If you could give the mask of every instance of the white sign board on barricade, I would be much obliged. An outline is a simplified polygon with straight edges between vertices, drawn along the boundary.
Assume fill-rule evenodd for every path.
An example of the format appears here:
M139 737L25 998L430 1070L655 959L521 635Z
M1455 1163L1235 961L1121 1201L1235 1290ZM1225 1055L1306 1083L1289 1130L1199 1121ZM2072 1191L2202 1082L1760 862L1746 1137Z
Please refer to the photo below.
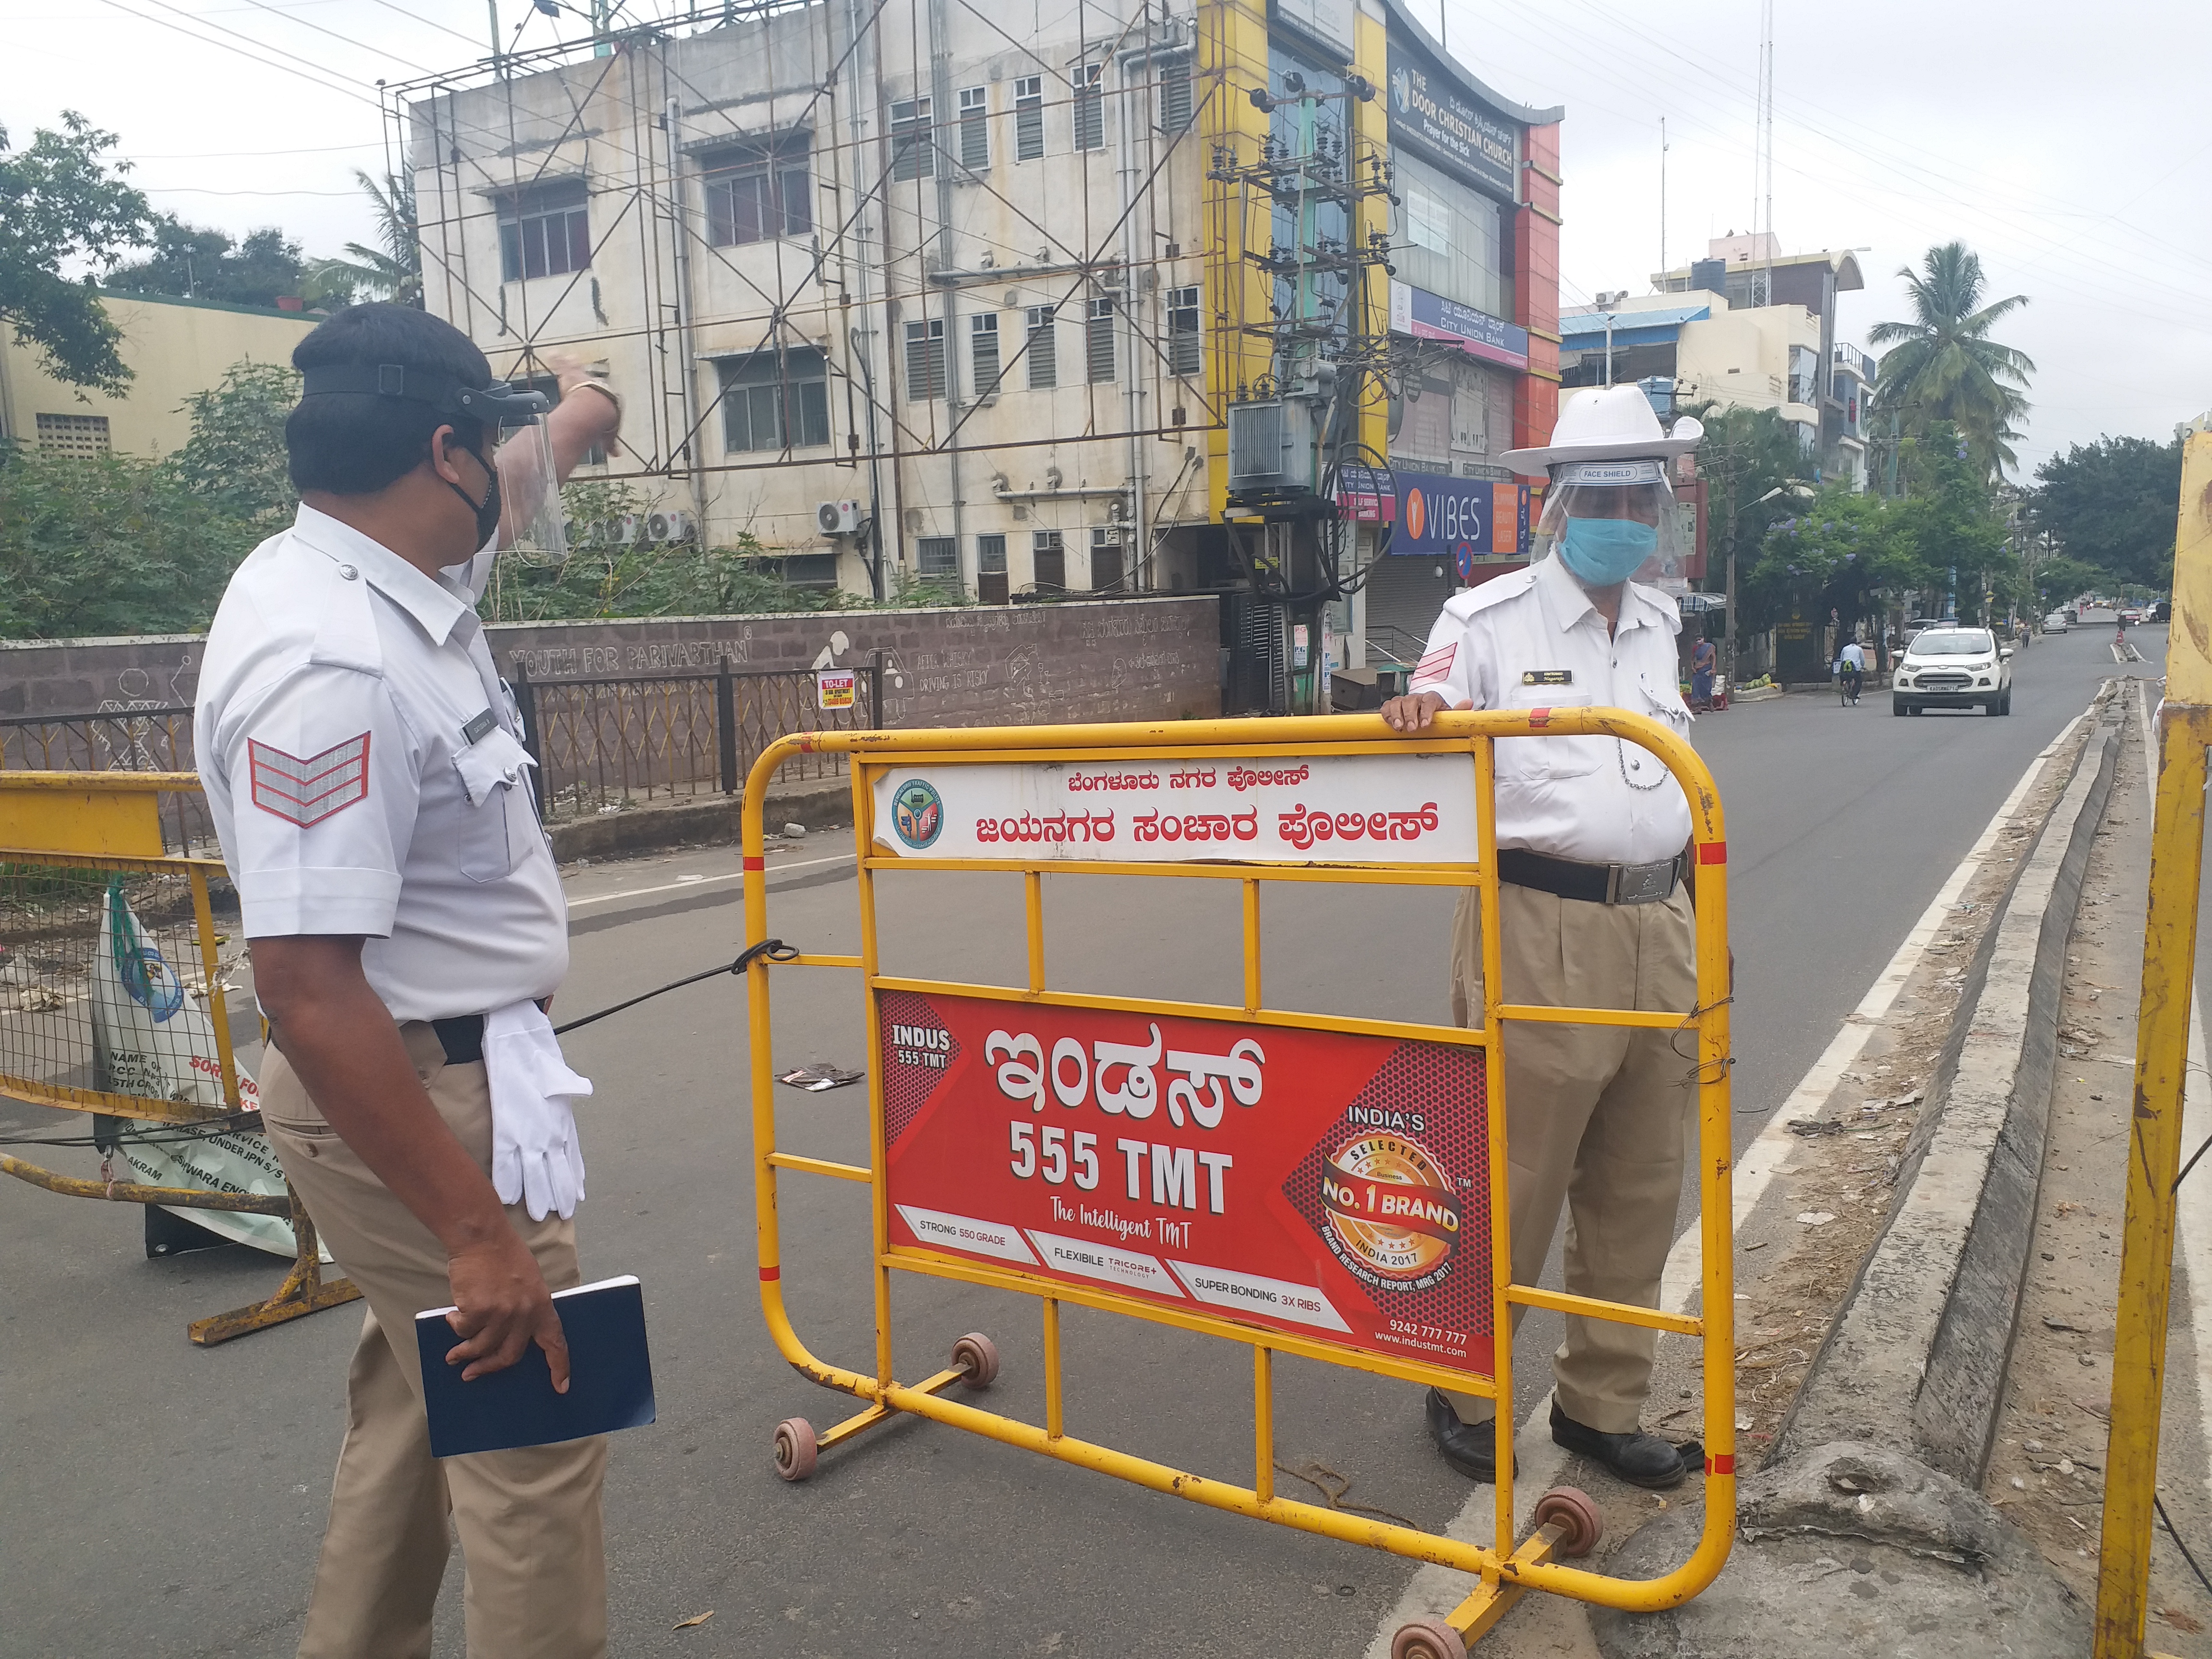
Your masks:
M884 769L873 784L877 845L896 856L937 859L1137 862L1203 860L1325 864L1370 863L1472 866L1479 861L1474 760L1463 754L951 764Z

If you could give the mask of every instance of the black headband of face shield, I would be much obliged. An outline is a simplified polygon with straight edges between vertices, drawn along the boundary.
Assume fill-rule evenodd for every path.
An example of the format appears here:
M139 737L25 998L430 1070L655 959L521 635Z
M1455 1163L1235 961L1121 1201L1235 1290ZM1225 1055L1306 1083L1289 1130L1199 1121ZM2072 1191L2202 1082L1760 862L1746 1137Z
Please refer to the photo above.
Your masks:
M450 375L402 365L355 362L319 367L304 370L302 395L368 394L427 404L441 413L467 418L494 428L533 422L549 411L552 403L546 394L495 381L485 386L469 386Z

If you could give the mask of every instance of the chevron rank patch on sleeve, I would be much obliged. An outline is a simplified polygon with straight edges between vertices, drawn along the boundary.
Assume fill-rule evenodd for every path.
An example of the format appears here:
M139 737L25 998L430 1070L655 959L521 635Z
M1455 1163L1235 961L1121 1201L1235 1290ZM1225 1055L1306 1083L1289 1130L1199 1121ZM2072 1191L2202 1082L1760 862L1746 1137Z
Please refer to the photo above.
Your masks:
M1408 684L1431 682L1443 679L1449 674L1455 659L1456 643L1448 643L1431 650L1421 658Z
M252 803L265 811L305 829L368 798L369 733L366 732L307 757L300 757L256 740L249 740Z

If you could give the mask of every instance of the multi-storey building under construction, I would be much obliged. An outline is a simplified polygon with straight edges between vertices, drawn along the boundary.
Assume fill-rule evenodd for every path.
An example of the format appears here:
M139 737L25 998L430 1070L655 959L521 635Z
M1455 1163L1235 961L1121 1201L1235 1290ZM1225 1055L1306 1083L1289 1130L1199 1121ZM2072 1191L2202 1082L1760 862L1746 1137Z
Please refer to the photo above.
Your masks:
M1222 588L1318 623L1312 647L1339 665L1402 649L1457 583L1480 580L1525 556L1528 500L1493 458L1547 434L1557 399L1558 120L1499 97L1459 65L1393 0L1083 0L1024 15L1000 0L811 0L722 7L478 65L401 90L396 101L421 224L428 307L465 329L511 378L531 379L554 351L606 361L629 405L623 453L586 473L635 481L665 535L727 546L748 533L790 579L885 594L933 578L990 604L1066 592L1116 594ZM1231 477L1231 410L1334 386L1320 468L1270 511ZM1317 578L1299 578L1279 555L1342 495L1355 496Z

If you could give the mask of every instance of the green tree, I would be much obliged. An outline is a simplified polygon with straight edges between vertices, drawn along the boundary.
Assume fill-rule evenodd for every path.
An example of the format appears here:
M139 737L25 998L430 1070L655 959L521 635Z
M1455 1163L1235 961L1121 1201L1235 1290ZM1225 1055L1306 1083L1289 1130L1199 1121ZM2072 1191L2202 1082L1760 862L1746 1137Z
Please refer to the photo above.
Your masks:
M2117 578L2163 592L2172 586L2181 469L2181 441L2178 436L2164 445L2138 437L2103 437L2091 445L2075 445L2041 464L2029 504L2034 523L2052 533L2067 556Z
M121 181L130 164L104 159L118 138L93 126L74 111L63 112L63 131L37 129L28 149L10 151L5 128L0 128L0 318L11 325L16 343L39 350L45 370L65 383L115 393L131 378L117 349L121 334L103 309L89 275L80 282L63 274L65 263L81 263L102 274L117 264L124 249L145 244L150 208L143 194Z
M1863 620L1872 620L1878 641L1885 633L1881 625L1887 597L1923 587L1930 576L1902 505L1842 488L1829 488L1771 526L1765 534L1748 585L1762 613L1777 614L1790 605L1826 623L1832 610L1847 638Z
M217 388L192 394L186 405L191 416L191 437L174 458L177 471L185 485L204 500L261 533L271 533L290 517L297 500L289 478L284 437L285 421L300 398L300 375L289 367L245 360L230 367Z
M386 301L420 308L424 303L418 223L410 180L390 174L381 185L364 170L355 169L356 180L372 202L380 248L354 242L345 244L346 257L314 261L307 269L306 290L311 298L333 306L368 300Z
M1984 594L2008 601L2026 596L2019 564L2008 544L2008 527L1970 441L1948 423L1939 422L1904 443L1900 461L1915 482L1912 495L1896 503L1898 529L1926 572L1930 586L1950 592L1961 621L1989 622Z
M240 242L219 230L188 226L169 214L156 215L152 228L153 252L146 258L118 268L109 280L109 289L122 292L168 295L273 308L278 298L300 295L303 267L300 244L287 240L279 228L269 228L252 232Z
M1978 255L1956 241L1928 250L1920 272L1900 267L1913 313L1911 321L1877 323L1868 333L1870 345L1890 348L1881 359L1876 386L1878 404L1896 414L1905 433L1921 433L1946 422L1962 433L1984 478L1994 477L2017 461L2008 442L2019 435L2012 424L2027 410L2026 387L2036 367L2027 356L1989 337L1994 325L2029 301L2019 294L1984 304L1985 277Z
M19 450L0 460L0 638L44 638L199 630L210 621L229 574L251 543L251 532L214 504L195 494L170 464L119 453L89 458L57 457Z

